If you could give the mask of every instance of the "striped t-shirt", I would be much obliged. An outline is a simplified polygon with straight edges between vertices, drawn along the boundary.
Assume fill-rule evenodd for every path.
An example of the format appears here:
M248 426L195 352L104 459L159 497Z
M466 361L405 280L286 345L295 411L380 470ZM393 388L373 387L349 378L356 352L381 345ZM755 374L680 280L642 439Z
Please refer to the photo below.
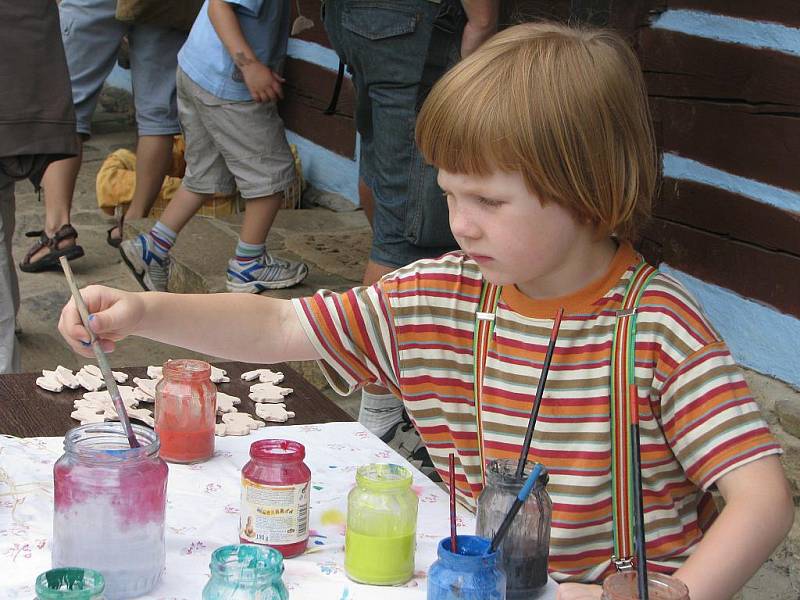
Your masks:
M528 458L547 466L553 511L549 566L556 581L599 582L611 569L610 557L613 553L610 416L610 353L615 320L627 282L640 258L630 246L622 245L605 276L569 297L542 301L528 298L513 286L503 288L497 309L493 338L489 342L482 398L482 415L485 459L519 457L556 310L565 309ZM727 348L703 316L694 299L675 280L658 273L646 288L638 314L635 379L640 405L640 428L648 562L651 568L671 573L685 561L715 514L708 490L720 476L743 464L780 451ZM473 388L473 334L483 281L477 264L458 251L434 260L420 260L383 278L378 284L338 294L322 290L312 297L295 300L295 308L306 331L323 358L320 364L333 387L343 394L369 382L379 382L401 396L439 472L447 474L449 453L456 453L457 487L462 500L473 505L482 487Z

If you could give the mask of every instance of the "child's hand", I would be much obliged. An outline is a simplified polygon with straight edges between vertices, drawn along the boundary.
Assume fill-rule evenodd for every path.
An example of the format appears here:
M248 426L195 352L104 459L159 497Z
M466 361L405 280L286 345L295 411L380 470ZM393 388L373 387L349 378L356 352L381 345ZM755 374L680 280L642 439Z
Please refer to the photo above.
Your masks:
M144 303L140 294L127 292L102 286L92 285L81 290L81 294L87 306L90 317L90 325L95 334L100 340L101 346L105 352L112 352L116 342L131 334L144 315ZM73 299L70 299L62 311L58 327L60 332L70 346L77 354L92 358L93 353L89 344L90 336L82 324L80 316Z
M598 585L591 585L572 583L559 584L557 596L557 600L600 600L602 596L602 587Z
M240 67L246 85L254 101L259 102L276 102L283 97L282 83L284 83L285 79L263 64L255 60L247 64Z

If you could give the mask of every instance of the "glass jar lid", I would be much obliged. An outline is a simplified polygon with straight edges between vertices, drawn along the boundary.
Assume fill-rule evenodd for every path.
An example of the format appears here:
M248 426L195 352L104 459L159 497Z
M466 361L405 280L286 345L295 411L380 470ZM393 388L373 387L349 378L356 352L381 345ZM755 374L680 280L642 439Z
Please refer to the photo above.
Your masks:
M38 600L92 600L101 596L105 588L105 582L102 574L94 570L70 567L49 570L40 574L35 580L35 588Z
M301 443L294 441L282 439L264 439L252 443L250 447L250 457L256 460L283 462L291 462L303 460L305 456L305 448Z
M169 360L163 364L163 371L164 378L181 381L192 381L209 379L211 375L211 365L204 361L192 359L180 359L176 360Z
M210 565L212 576L221 577L228 581L246 585L264 585L280 577L284 571L283 558L279 551L271 547L246 544L227 545L216 549L212 554Z
M356 481L358 486L376 491L392 491L406 488L410 488L412 481L412 475L410 471L402 466L394 464L373 463L359 467L356 474Z
M68 431L64 439L64 448L66 453L77 457L81 460L110 464L115 463L127 463L156 456L160 447L160 440L158 434L153 430L145 426L137 424L131 424L136 437L140 444L139 448L131 448L126 434L121 423L117 422L105 422L77 426Z

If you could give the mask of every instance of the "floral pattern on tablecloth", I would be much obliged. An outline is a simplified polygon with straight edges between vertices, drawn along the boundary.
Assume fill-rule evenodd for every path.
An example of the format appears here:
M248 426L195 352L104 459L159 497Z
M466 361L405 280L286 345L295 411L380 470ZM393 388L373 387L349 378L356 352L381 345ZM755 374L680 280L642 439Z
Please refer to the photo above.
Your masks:
M143 598L163 600L198 599L208 578L210 555L217 547L238 542L240 470L247 461L250 443L262 438L283 438L298 441L306 447L306 462L312 473L310 524L311 534L306 554L286 561L284 579L292 599L367 600L380 594L382 600L426 598L426 571L435 559L438 541L449 534L449 505L446 493L358 423L332 423L328 424L263 428L249 437L218 437L214 459L197 466L169 465L166 543L167 557L166 573L157 589ZM412 469L414 490L420 498L415 577L403 586L380 589L351 582L344 573L344 527L347 494L354 484L357 466L373 462L392 462ZM34 598L33 582L37 574L50 568L53 501L52 465L62 453L63 438L15 438L0 435L0 467L17 487L13 492L0 476L0 561L4 566L0 586L1 598ZM458 520L461 533L474 533L474 516L460 506Z

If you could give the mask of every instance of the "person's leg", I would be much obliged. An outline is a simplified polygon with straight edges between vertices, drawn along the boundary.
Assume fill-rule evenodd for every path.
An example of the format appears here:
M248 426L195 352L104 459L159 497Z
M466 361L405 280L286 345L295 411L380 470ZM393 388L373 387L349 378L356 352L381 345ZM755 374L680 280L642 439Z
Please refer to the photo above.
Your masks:
M82 142L90 136L91 120L103 83L113 67L118 47L126 26L115 19L115 2L111 0L63 0L58 7L62 31L62 39L69 72L76 117L76 130ZM42 181L44 191L45 215L44 234L51 239L61 228L70 223L70 214L75 185L82 161L81 153L75 157L55 162L48 166ZM35 264L54 249L48 246L43 246L25 259L26 271L36 271ZM76 245L75 237L68 236L55 244L55 251ZM79 255L75 251L67 258L75 258Z
M129 32L129 45L138 134L136 179L134 194L123 219L143 218L149 214L172 164L172 152L173 136L180 132L176 85L177 54L186 38L184 33L171 29L149 25L136 25ZM120 227L116 226L108 232L108 243L116 247L124 234Z
M19 347L15 332L16 315L19 307L19 289L15 266L12 254L12 241L15 225L15 208L14 183L0 188L0 374L20 372L20 356Z
M134 192L131 202L124 215L124 219L130 220L147 217L155 201L172 164L172 153L173 135L143 135L138 138L136 153L137 157L136 178ZM118 223L109 233L109 240L114 246L113 240L120 240L123 234Z
M235 292L259 293L265 290L286 288L297 284L307 276L308 270L304 263L274 257L266 249L266 239L283 201L285 191L296 178L295 162L286 138L284 126L274 103L222 102L198 88L202 103L207 105L204 114L204 123L246 203L245 216L234 256L229 261L226 273L228 290Z

